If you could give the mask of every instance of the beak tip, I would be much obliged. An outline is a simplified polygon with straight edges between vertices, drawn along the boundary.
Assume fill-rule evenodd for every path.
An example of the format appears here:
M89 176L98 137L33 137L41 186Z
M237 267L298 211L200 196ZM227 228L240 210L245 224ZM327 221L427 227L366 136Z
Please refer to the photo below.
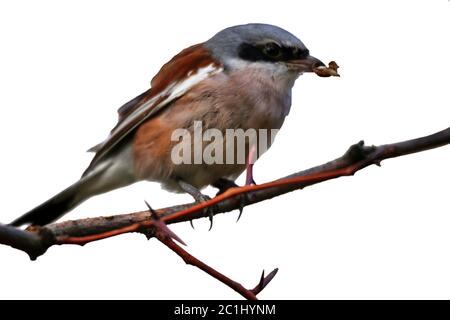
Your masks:
M324 67L326 66L322 61L317 59L317 63L316 61L312 66L312 68Z

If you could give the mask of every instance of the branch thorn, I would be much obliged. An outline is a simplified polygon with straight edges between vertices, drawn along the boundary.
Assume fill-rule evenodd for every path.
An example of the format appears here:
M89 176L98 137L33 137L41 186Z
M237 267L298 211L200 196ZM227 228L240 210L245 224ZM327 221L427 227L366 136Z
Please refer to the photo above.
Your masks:
M158 215L154 209L150 206L148 202L144 200L145 203L149 210L151 214L150 218L152 219L154 227L160 232L162 233L162 235L175 240L181 244L185 246L187 246L185 242L171 230L170 230L166 224Z
M276 268L266 276L265 275L265 271L263 270L260 280L256 287L250 291L256 295L259 293L270 283L277 273L279 269L277 268Z

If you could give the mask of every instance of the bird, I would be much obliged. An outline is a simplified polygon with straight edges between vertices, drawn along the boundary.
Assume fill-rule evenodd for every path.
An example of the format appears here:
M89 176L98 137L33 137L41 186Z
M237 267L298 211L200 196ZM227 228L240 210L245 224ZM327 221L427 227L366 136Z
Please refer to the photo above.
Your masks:
M104 141L90 149L95 155L80 179L48 200L11 222L11 226L33 225L42 226L53 222L89 198L142 181L159 182L163 188L171 192L188 193L199 203L209 198L200 191L207 186L217 187L220 193L236 185L235 180L246 168L246 163L187 163L175 164L171 157L176 142L171 139L173 131L180 129L193 134L195 124L200 122L203 129L215 129L223 132L229 129L256 129L279 130L290 111L292 90L297 77L325 65L311 54L302 41L291 33L275 25L255 23L227 27L205 42L193 45L183 50L166 63L153 78L149 89L128 102L118 109L118 122ZM201 145L200 151L193 148L192 154L204 151L205 146Z

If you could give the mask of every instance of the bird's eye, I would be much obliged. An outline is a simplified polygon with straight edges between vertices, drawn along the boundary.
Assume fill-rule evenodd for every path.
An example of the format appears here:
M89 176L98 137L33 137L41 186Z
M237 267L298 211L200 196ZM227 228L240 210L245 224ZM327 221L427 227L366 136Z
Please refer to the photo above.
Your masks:
M275 43L271 42L271 43L266 44L263 49L263 53L268 57L273 59L280 58L282 54L282 50L281 50L280 46Z

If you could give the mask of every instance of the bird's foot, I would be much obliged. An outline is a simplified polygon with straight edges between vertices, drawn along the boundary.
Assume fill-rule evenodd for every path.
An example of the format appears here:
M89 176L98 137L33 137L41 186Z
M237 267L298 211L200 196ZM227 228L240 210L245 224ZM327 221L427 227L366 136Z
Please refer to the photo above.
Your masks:
M204 194L197 188L186 182L182 180L178 180L178 184L182 190L189 194L194 198L197 203L200 203L205 202L210 200L212 199L208 196ZM209 230L211 230L213 226L213 219L216 207L215 205L205 208L205 214L207 214L209 218L210 223L210 227ZM190 225L191 223L192 228L194 228L192 220L190 220Z
M228 190L232 188L237 188L239 187L234 181L222 178L213 184L213 186L219 189L218 194L217 192L216 196L224 193ZM239 207L239 214L236 222L238 222L240 219L242 215L244 207L250 202L250 200L248 194L244 193L245 194L240 194L238 195Z

